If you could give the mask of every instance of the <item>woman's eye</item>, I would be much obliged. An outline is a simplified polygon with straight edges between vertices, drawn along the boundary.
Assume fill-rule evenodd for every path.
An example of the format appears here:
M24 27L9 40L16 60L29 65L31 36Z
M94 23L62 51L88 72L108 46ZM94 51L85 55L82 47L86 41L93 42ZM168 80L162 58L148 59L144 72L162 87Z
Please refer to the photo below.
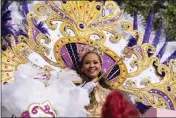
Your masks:
M98 62L94 62L94 64L98 64Z
M85 64L89 64L91 62L86 61L88 62L85 62Z

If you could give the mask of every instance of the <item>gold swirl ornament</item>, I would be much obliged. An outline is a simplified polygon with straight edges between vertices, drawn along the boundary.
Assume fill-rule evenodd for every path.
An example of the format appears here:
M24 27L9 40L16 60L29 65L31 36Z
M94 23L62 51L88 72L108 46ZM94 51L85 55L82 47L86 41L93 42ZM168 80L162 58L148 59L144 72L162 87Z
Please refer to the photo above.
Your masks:
M30 54L31 50L30 52L29 46L24 43L18 43L16 46L14 38L12 35L9 35L8 37L10 41L11 39L11 47L8 47L6 51L3 51L1 55L2 57L2 62L1 75L2 79L1 80L1 84L9 83L13 81L14 77L14 75L13 75L17 68L20 64L23 64L28 62L28 57L27 59L28 54Z
M160 74L165 73L165 76L161 78L159 82L157 83L151 83L151 81L149 79L145 78L142 80L142 85L143 83L144 87L138 87L134 81L130 80L129 80L123 85L118 88L133 95L134 95L136 100L145 104L146 105L148 105L159 108L164 108L168 109L173 110L176 108L176 87L176 79L175 81L176 74L173 70L172 66L173 67L175 63L174 60L170 60L170 65L171 67L167 67L166 65L160 64L160 62L156 63L157 67L158 65L157 72ZM159 62L159 59L158 60Z
M106 31L112 34L113 35L109 38L114 42L118 42L121 38L120 33L116 32L112 27L122 26L122 30L130 32L132 28L132 24L130 22L121 20L120 19L123 15L123 10L120 10L119 6L113 1L106 1L104 5L100 2L91 1L72 1L60 2L62 6L58 6L52 1L46 1L45 4L37 4L35 7L35 12L37 15L44 16L48 16L46 23L51 29L56 29L57 25L52 22L55 21L60 21L64 22L61 25L60 30L62 35L65 36L69 36L68 31L67 33L68 28L74 32L74 36L85 36L83 37L90 39L91 35L96 35L99 37L96 41L102 44L106 42L106 36L104 31ZM109 14L105 14L105 11L109 12L107 13Z

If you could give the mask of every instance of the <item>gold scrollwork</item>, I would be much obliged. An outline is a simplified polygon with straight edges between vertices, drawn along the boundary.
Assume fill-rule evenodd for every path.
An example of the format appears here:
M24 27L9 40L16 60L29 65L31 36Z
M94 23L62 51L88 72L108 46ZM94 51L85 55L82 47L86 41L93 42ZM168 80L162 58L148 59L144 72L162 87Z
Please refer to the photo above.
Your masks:
M138 37L137 44L137 45L141 45L143 40L143 35L140 31L136 30L134 30L132 31L132 35L134 38Z
M71 29L74 33L77 37L78 36L77 31L72 25L73 24L63 23L62 23L60 27L60 30L63 36L69 36L69 32L68 34L67 29Z
M123 31L130 32L132 31L132 23L126 20L122 20L121 22L120 20L121 27Z
M89 39L91 35L96 35L100 38L96 39L94 40L101 44L105 43L106 39L106 35L104 34L105 33L97 30L97 31L94 30L91 34L91 31L88 37Z
M75 34L75 36L83 36L88 38L91 34L95 34L99 36L100 38L96 40L102 43L105 43L106 39L106 37L103 31L109 31L109 32L114 35L110 37L110 40L114 42L118 42L121 38L120 34L115 31L111 30L110 31L110 26L114 25L116 26L122 24L126 27L125 28L121 28L125 31L131 32L131 28L132 24L130 22L126 21L121 21L121 24L119 21L123 14L123 10L120 10L119 6L114 2L112 1L106 1L104 7L101 2L97 2L93 1L92 2L86 1L67 1L66 3L62 3L61 1L62 9L59 7L55 5L53 1L46 1L48 2L43 5L38 5L38 3L35 7L35 10L38 15L45 15L39 11L40 8L47 9L51 14L48 18L46 22L46 24L52 29L56 29L57 25L52 23L52 21L56 21L55 20L64 22L61 25L60 30L63 35L64 36L68 36L70 35L66 32L66 28L72 30ZM111 12L111 14L103 16L101 15L103 11L102 10L104 9L108 11L110 7L111 9L112 10L117 12ZM105 22L109 23L107 24L103 23ZM96 29L97 30L92 30L92 29ZM92 25L94 24L95 26Z
M128 74L130 75L127 77L133 77L138 75L143 71L150 67L155 62L156 65L158 61L158 65L160 61L158 60L160 59L154 56L149 57L148 54L148 52L147 52L149 49L153 52L156 50L154 46L150 44L144 44L142 45L135 45L140 47L142 52L141 54L137 51L134 49L136 51L133 51L133 54L136 55L137 59L133 59L131 63L130 62L131 66L137 66L137 70Z
M13 72L17 69L18 65L26 63L28 60L27 56L30 52L30 50L29 46L24 43L20 43L16 45L15 43L14 43L12 48L8 48L7 50L3 52L1 56L2 56L2 65L1 74L2 78L1 80L1 84L3 84L7 82L8 83L12 82L14 78Z

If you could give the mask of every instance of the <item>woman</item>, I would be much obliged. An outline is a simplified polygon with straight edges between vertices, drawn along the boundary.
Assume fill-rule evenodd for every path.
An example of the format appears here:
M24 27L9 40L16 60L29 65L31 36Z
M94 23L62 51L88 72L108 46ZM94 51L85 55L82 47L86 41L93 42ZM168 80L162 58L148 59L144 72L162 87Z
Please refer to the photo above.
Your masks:
M122 117L126 118L131 117L138 117L140 116L139 112L133 103L126 98L121 92L117 91L112 91L107 97L102 109L102 118L115 118Z
M81 59L80 67L81 71L81 77L83 81L83 88L85 88L89 92L91 100L90 101L90 105L85 108L92 114L90 115L94 117L97 116L101 116L101 109L106 97L110 92L110 90L103 88L106 87L106 88L108 87L105 83L104 79L103 78L98 82L97 82L101 74L102 64L102 60L99 54L93 51L89 51L83 55Z

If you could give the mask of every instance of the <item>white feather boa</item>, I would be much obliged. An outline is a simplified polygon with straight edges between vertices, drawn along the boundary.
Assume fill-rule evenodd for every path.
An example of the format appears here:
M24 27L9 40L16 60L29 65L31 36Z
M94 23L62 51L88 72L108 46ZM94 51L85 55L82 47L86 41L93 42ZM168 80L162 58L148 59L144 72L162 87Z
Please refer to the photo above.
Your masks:
M2 86L2 105L9 111L13 114L18 117L20 117L22 112L26 111L31 104L34 103L41 103L45 101L50 101L52 108L56 111L57 117L67 117L65 116L80 117L78 116L86 117L87 112L84 108L84 106L89 104L89 97L87 91L81 88L82 87L75 86L72 82L72 80L76 78L76 77L79 78L73 71L65 70L59 72L57 71L52 71L51 74L52 75L50 85L46 88L43 83L39 80L33 79L40 71L39 69L33 67L32 64L28 63L27 64L21 65L20 65L18 69L14 74L14 80L12 83L8 84Z

